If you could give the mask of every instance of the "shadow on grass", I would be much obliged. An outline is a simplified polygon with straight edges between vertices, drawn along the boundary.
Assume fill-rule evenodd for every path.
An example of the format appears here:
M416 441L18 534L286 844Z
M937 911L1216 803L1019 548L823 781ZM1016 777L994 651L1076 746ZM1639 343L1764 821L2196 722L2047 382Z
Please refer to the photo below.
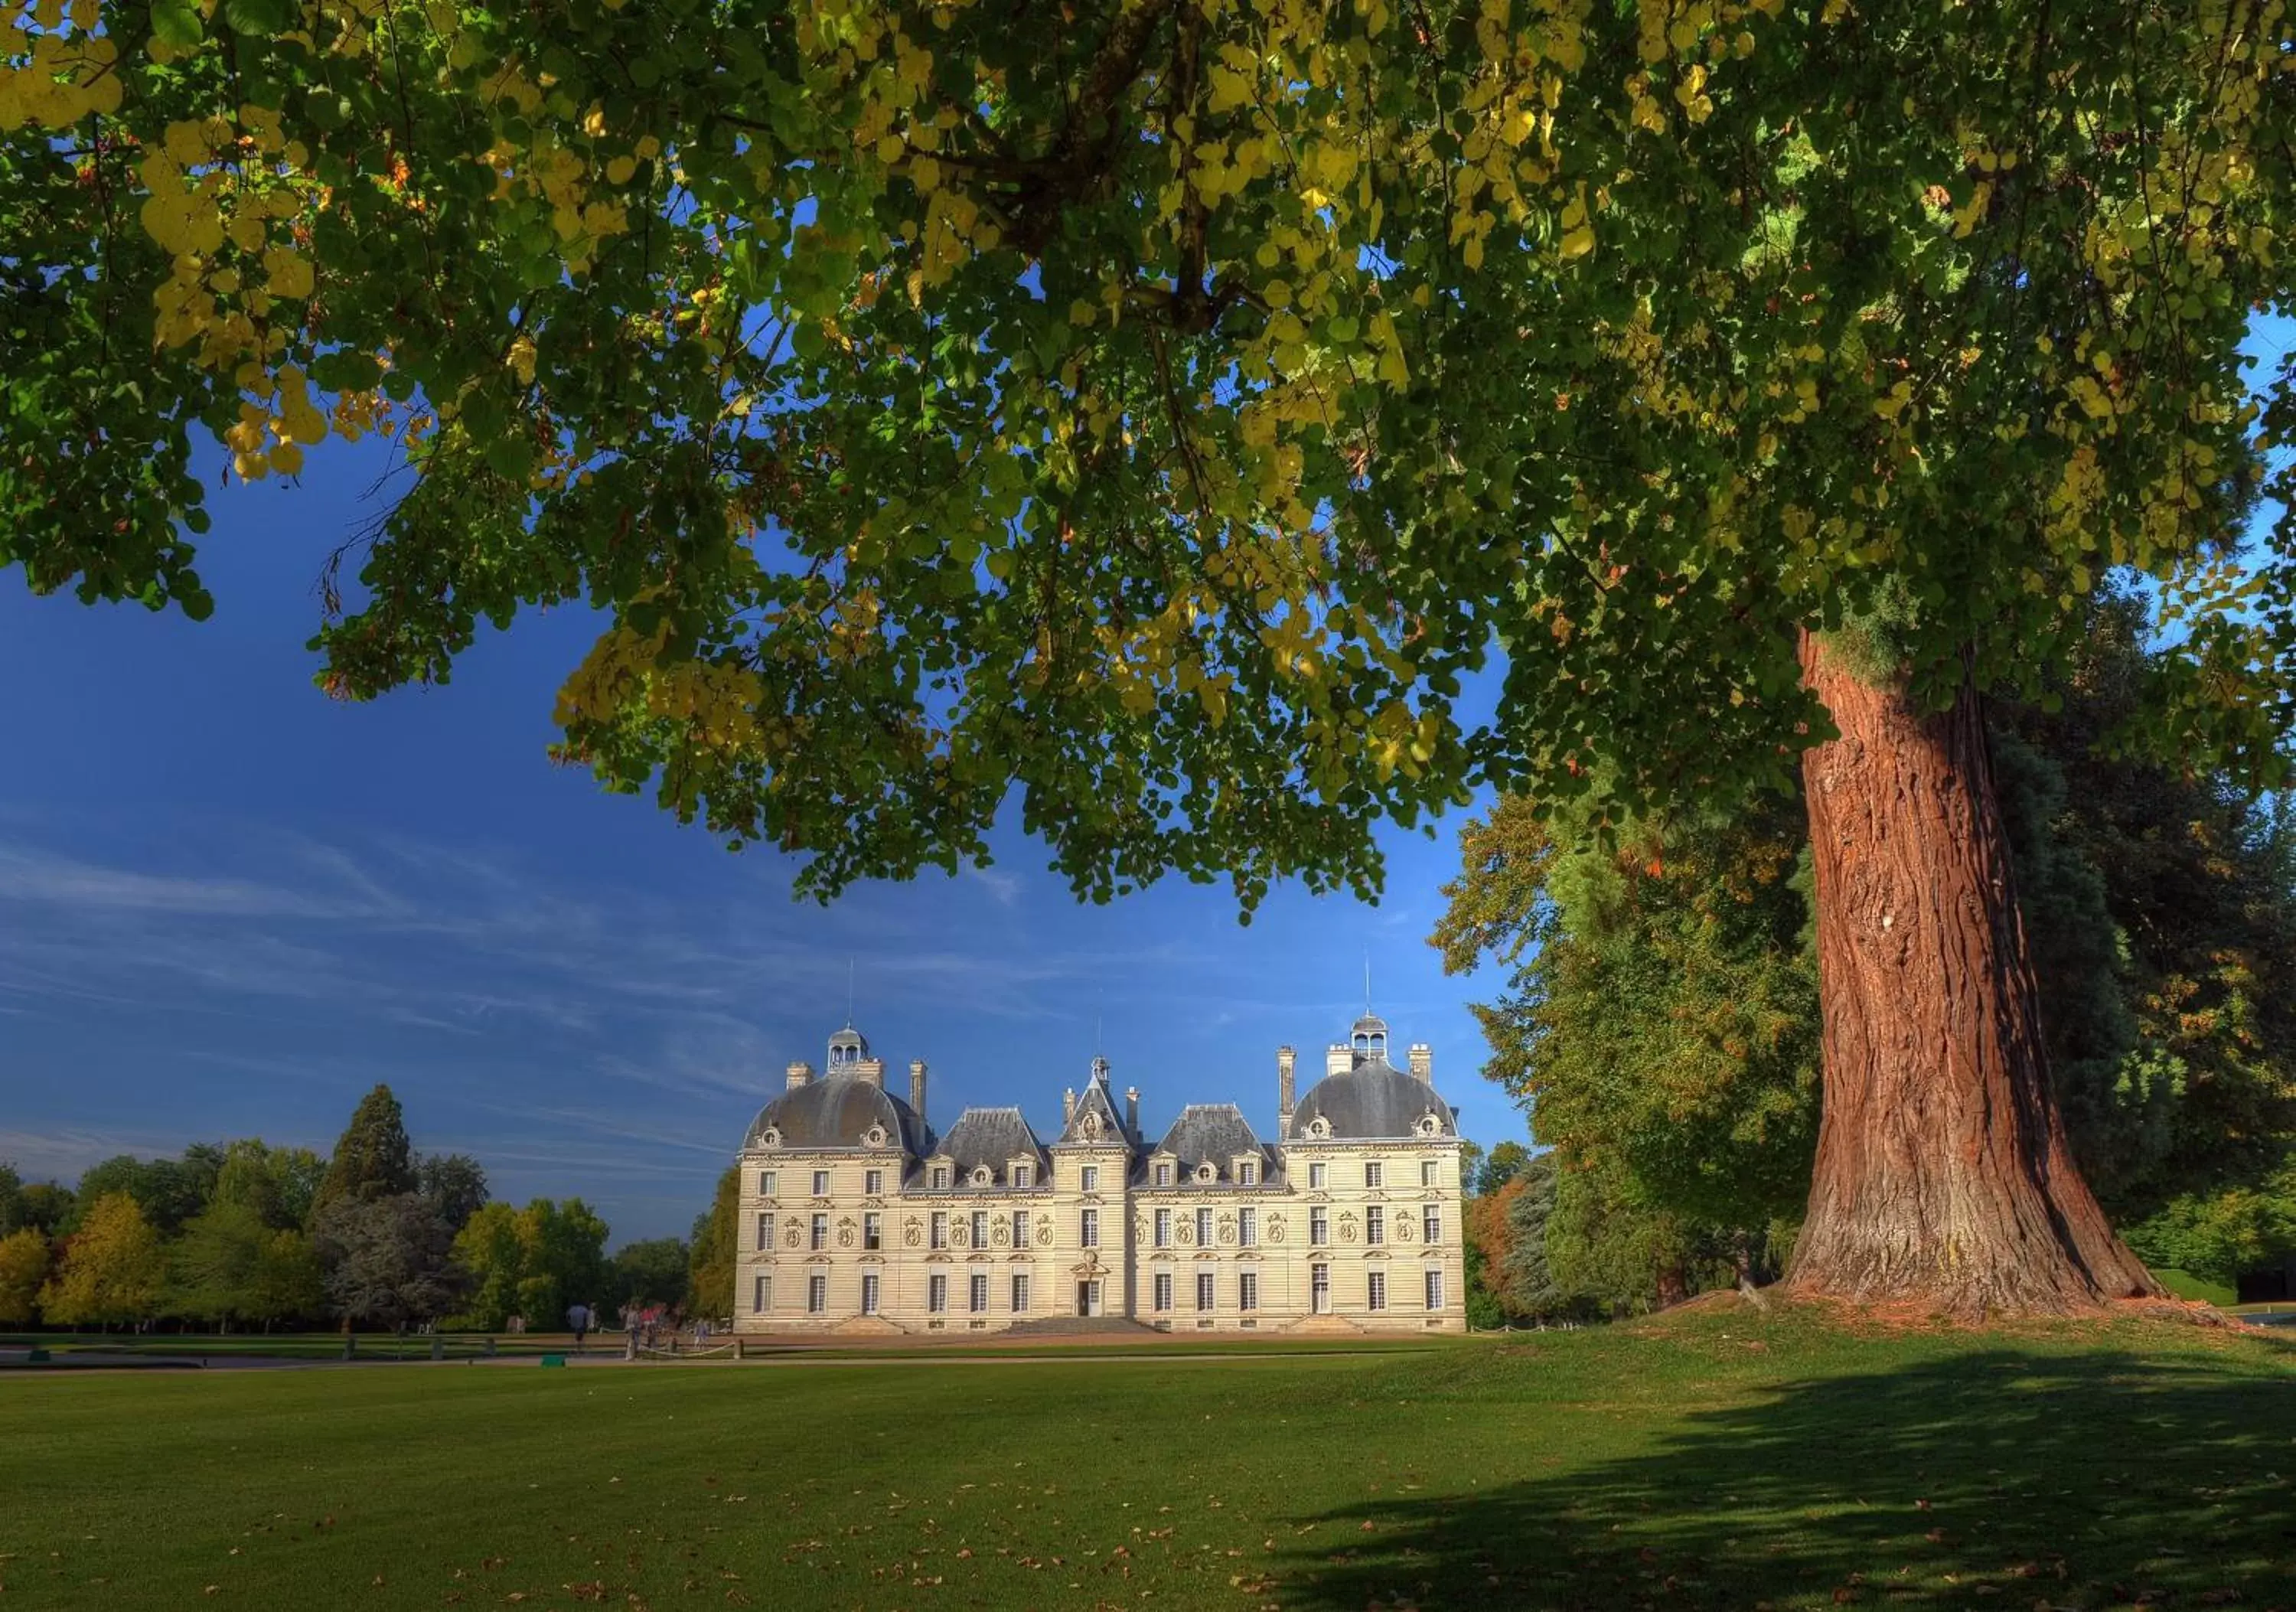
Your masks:
M1713 1607L1890 1605L2081 1608L2120 1606L2296 1608L2296 1376L2256 1355L2183 1361L2112 1352L2069 1356L2005 1347L1908 1369L1773 1386L1752 1402L1689 1412L1651 1430L1634 1449L1587 1460L1564 1451L1555 1476L1447 1497L1377 1501L1319 1516L1280 1569L1285 1608ZM1620 1422L1596 1412L1576 1425L1629 1428L1649 1414L1635 1406Z

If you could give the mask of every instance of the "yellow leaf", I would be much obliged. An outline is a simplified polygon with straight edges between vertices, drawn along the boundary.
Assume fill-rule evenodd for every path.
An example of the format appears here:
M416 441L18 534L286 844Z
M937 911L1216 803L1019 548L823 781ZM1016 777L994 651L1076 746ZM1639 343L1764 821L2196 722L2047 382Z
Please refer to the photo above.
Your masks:
M607 164L606 176L609 184L619 185L627 183L634 175L637 165L636 159L626 155L614 158Z
M1567 261L1590 253L1595 243L1595 232L1590 223L1582 223L1578 227L1567 233L1562 243L1561 255Z

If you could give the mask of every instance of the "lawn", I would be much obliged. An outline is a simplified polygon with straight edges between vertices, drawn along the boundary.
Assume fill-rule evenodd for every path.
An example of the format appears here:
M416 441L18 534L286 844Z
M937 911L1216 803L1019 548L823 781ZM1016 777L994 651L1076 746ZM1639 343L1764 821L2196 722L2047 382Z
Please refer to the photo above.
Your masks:
M539 1369L529 1363L175 1374L12 1373L0 1378L0 1607L699 1608L1284 1608L1771 1606L2296 1607L2296 1350L2284 1341L2144 1323L1996 1333L1846 1333L1806 1317L1734 1311L1634 1328L1458 1343L1412 1354L859 1364Z

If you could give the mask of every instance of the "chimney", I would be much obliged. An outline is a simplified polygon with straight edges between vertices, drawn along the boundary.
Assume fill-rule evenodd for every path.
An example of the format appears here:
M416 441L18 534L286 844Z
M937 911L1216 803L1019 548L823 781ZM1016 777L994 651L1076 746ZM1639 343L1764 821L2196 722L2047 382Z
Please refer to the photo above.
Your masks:
M884 1082L884 1065L882 1060L872 1057L856 1061L852 1066L854 1073L864 1082L882 1090Z
M1127 1106L1127 1128L1136 1137L1139 1131L1139 1093L1136 1087L1128 1087L1126 1093Z
M1296 1055L1293 1048L1287 1045L1279 1048L1277 1053L1279 1084L1278 1126L1279 1138L1288 1135L1295 1108L1295 1067Z
M1076 1102L1076 1095L1073 1089L1066 1089L1063 1097L1063 1125L1064 1129L1073 1122Z
M1345 1073L1352 1068L1354 1064L1354 1054L1348 1045L1336 1043L1329 1046L1326 1057L1326 1076Z
M786 1066L786 1088L792 1090L807 1086L814 1073L811 1064L801 1060L792 1062Z
M916 1116L921 1126L924 1124L926 1114L927 1066L923 1059L913 1059L909 1066L909 1106Z
M1408 1049L1408 1061L1410 1073L1423 1082L1431 1084L1431 1047L1426 1043L1413 1043Z

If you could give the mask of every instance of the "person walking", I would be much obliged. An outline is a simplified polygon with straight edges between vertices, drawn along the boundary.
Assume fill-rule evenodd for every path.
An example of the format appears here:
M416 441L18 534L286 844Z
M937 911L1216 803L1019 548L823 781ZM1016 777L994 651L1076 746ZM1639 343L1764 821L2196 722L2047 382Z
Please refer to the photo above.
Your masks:
M582 1352L585 1337L591 1323L591 1311L586 1305L578 1303L570 1307L566 1313L567 1323L574 1334L577 1353Z

